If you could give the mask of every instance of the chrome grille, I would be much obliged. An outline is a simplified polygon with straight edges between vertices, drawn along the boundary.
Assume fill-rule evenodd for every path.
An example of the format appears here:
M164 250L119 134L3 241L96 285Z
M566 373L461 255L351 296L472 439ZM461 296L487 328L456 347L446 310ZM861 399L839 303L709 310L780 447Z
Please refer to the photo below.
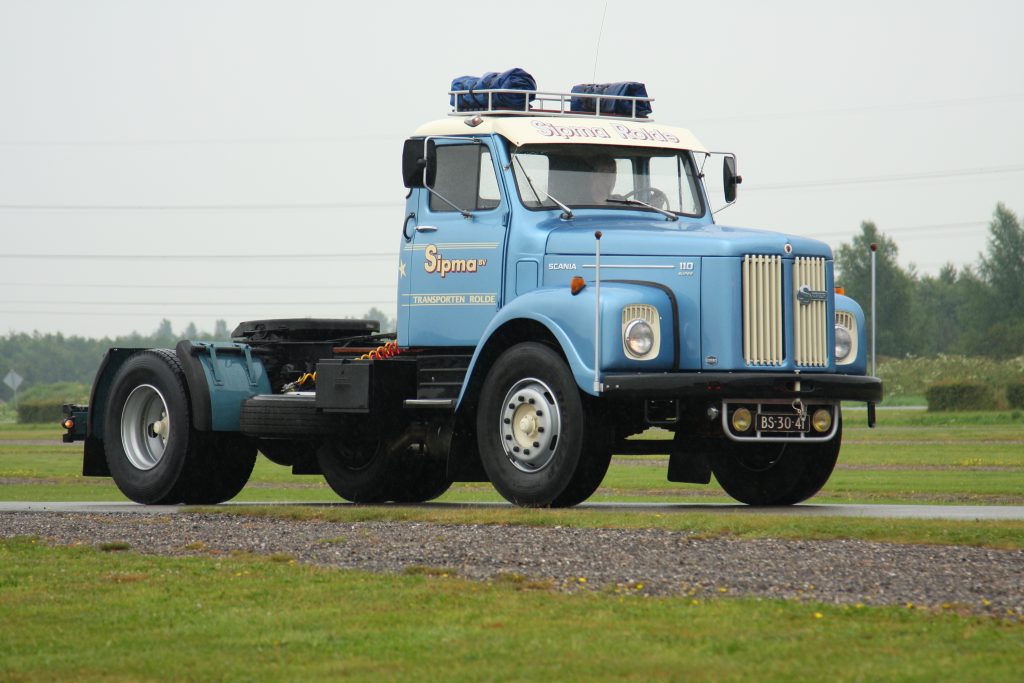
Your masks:
M743 349L745 364L753 366L779 366L784 360L782 293L782 261L781 256L745 255L742 266L742 279Z
M807 301L798 301L798 291L804 285L814 292L826 292L825 258L797 257L793 264L794 358L796 365L808 367L823 367L828 365L828 355L827 300L819 299Z

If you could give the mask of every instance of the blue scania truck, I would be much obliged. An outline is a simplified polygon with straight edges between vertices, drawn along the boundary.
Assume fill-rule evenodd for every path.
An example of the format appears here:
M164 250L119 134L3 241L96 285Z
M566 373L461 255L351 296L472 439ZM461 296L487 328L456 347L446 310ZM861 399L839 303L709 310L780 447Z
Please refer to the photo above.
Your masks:
M867 373L864 313L858 303L836 291L831 248L810 238L716 224L712 209L736 200L736 157L711 153L687 130L653 122L650 97L493 90L453 92L450 116L421 126L404 144L401 170L408 193L399 244L397 332L382 335L376 321L319 319L256 320L238 324L231 342L181 341L172 349L111 348L98 369L88 406L66 406L65 441L84 441L84 475L112 477L125 496L140 503L216 503L232 499L247 483L258 452L298 474L322 474L338 496L357 503L422 502L438 497L455 481L490 481L505 499L520 506L571 506L586 500L601 484L613 454L668 454L667 480L708 484L713 476L733 498L751 505L792 505L813 496L827 481L838 458L842 433L841 401L866 402L871 426L882 383ZM720 169L722 197L708 195L710 168ZM653 427L665 438L634 438Z

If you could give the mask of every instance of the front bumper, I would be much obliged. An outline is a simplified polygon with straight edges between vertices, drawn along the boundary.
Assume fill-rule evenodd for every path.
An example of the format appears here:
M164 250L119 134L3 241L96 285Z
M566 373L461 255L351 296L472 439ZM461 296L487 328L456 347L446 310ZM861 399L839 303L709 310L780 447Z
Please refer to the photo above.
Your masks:
M609 398L638 399L785 399L862 401L872 404L881 402L883 395L882 381L876 377L852 375L743 372L677 372L673 373L611 373L603 376L603 394Z

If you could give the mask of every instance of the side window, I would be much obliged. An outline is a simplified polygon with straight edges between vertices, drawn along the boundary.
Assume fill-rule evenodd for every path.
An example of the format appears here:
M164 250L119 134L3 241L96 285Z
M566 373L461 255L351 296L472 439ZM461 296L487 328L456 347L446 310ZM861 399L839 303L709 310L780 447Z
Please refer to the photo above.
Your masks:
M500 204L500 194L490 152L485 146L473 144L437 145L437 172L433 189L457 206L467 210L483 210L495 208ZM431 192L429 203L430 210L440 212L454 212L454 208Z
M482 210L497 208L500 203L500 193L491 155L487 148L482 147L480 156L479 179L479 186L477 208Z

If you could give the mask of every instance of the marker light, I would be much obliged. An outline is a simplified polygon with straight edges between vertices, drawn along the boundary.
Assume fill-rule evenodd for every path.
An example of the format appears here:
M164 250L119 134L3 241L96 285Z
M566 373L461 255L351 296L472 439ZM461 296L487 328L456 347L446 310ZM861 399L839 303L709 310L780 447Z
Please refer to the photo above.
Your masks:
M812 416L812 425L815 431L822 433L826 433L832 427L832 419L830 411L825 409L819 409L814 412Z
M573 276L570 282L570 287L572 295L576 295L586 287L586 283L583 277L579 276Z
M75 424L74 420L70 418L64 420L62 424L65 429L70 431L74 428Z
M845 295L845 288L841 286L835 286L834 290L836 294L841 295Z
M738 432L746 432L750 427L752 423L752 416L749 409L741 407L734 411L731 420L733 429Z

